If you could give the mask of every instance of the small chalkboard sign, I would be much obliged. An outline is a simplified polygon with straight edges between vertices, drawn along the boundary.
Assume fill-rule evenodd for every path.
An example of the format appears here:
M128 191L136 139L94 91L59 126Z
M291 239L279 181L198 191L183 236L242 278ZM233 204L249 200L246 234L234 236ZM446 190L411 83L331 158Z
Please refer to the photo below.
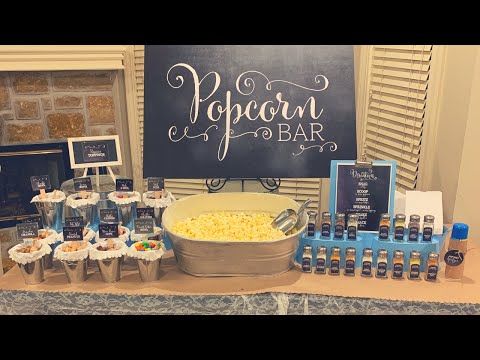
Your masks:
M65 220L64 226L67 227L84 227L84 221L83 217L66 217Z
M154 222L153 218L140 218L134 220L134 226L136 235L137 234L150 234L154 233Z
M108 224L102 223L104 224L99 224L99 238L117 238L119 237L118 228L118 224Z
M129 192L133 191L133 180L131 179L116 179L116 191L123 192Z
M72 169L79 168L110 166L122 165L122 161L120 149L119 139L118 135L110 135L108 136L82 137L68 138L68 144L71 167Z
M148 207L144 208L137 208L136 211L137 219L150 218L154 218L155 214L154 213L154 208L152 207Z
M36 215L22 220L22 223L38 223L39 230L43 228L43 223L40 215Z
M377 232L381 214L386 213L390 213L393 222L396 168L396 161L374 161L368 166L361 166L352 160L336 160L331 162L330 189L330 210L332 214L337 213L345 213L347 219L349 214L356 214L359 216L358 227L358 231Z
M21 240L28 238L36 238L38 235L38 223L34 222L30 223L21 223L16 225L17 234L18 238L23 239Z
M30 179L31 184L33 192L34 191L47 190L51 189L51 184L49 175L39 175L35 176L31 176Z
M85 191L92 191L92 185L91 178L89 177L81 177L79 178L74 178L73 181L74 185L74 189L76 192Z
M147 180L147 191L160 191L164 189L164 178L156 177L149 177Z
M99 212L100 222L103 223L118 223L118 209L114 208L109 208L105 209L100 209Z
M83 240L83 227L76 226L73 226L69 227L63 227L63 237L64 241L78 241Z

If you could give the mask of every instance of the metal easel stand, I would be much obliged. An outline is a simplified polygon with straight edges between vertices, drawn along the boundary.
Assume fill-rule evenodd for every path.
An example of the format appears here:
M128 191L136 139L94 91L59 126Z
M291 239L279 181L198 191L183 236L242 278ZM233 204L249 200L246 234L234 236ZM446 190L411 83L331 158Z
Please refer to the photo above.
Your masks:
M95 171L96 183L97 189L100 189L100 178L99 167L94 167ZM110 166L106 166L107 170L108 170L109 174L115 184L116 181L116 177L112 170ZM88 172L89 167L88 169L88 167L84 169L83 177L86 177Z
M209 193L219 192L225 185L229 181L236 181L240 180L242 185L241 188L244 193L244 187L245 181L259 181L264 188L270 192L277 190L280 186L281 182L281 178L213 178L211 179L206 179L205 182Z

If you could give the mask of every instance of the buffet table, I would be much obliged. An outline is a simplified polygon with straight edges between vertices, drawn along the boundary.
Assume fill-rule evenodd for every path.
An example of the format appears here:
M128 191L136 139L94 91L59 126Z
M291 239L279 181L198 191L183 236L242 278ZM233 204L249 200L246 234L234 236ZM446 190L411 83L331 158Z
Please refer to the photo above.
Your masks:
M384 279L306 274L294 269L281 275L268 277L233 277L201 278L188 275L179 270L172 252L168 252L162 262L162 276L158 282L142 283L134 264L126 261L122 273L122 279L116 284L103 283L97 269L91 266L88 280L81 284L68 284L63 269L46 270L46 281L38 285L25 285L18 267L14 267L0 279L0 313L5 314L480 314L480 252L474 247L468 254L463 281L446 281L441 269L437 283L418 281Z

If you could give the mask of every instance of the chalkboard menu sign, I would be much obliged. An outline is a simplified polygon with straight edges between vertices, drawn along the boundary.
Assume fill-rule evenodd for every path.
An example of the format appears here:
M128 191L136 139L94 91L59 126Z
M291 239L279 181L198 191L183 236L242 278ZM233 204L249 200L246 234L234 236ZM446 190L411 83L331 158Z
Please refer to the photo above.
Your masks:
M68 143L71 166L72 169L79 168L122 165L122 162L118 135L112 135L110 136L82 137L74 138L68 138Z
M147 191L161 191L163 188L164 190L164 179L159 177L149 177L147 180Z
M36 238L38 235L38 223L34 222L30 223L21 223L16 225L17 234L18 238L23 239L21 240L28 238Z
M91 178L89 177L81 177L79 178L74 178L73 181L74 185L74 189L76 192L83 191L92 191L92 187Z
M188 178L223 177L328 177L331 159L356 158L356 139L353 46L267 45L146 45L145 53L144 177ZM163 155L159 164L159 154Z
M359 215L358 228L361 231L378 231L380 217L382 213L389 213L393 220L396 165L395 161L373 161L372 167L361 167L357 165L355 161L332 161L330 183L330 210L333 214L337 212L345 213L348 220L348 214L355 214Z
M50 178L49 175L39 175L37 176L31 176L30 179L31 184L32 188L33 191L46 190L52 189L51 188Z
M100 209L99 212L100 222L105 223L118 223L118 209L114 208L111 208L107 209Z
M84 221L83 217L79 216L81 217L66 217L65 220L64 226L67 227L84 227Z
M71 226L73 227L63 227L63 237L64 241L78 241L83 240L83 227L74 226L76 227Z
M154 220L151 218L142 218L138 219L134 219L134 225L135 233L138 234L150 234L154 233Z
M131 179L116 179L116 191L120 191L129 192L133 191L133 180Z
M119 234L118 233L118 224L108 224L102 223L104 224L99 224L99 238L118 238Z
M147 218L154 218L154 208L152 207L147 207L145 208L137 208L136 210L136 214L138 219Z

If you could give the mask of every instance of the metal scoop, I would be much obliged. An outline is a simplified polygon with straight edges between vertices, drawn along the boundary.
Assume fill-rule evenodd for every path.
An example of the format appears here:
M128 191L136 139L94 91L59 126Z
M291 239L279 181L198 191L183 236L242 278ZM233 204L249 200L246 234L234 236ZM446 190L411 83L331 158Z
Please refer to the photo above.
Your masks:
M306 208L312 201L311 199L307 199L300 207L297 212L292 209L287 209L283 211L273 220L271 224L274 229L280 230L284 233L286 233L294 228L300 220L303 213Z

